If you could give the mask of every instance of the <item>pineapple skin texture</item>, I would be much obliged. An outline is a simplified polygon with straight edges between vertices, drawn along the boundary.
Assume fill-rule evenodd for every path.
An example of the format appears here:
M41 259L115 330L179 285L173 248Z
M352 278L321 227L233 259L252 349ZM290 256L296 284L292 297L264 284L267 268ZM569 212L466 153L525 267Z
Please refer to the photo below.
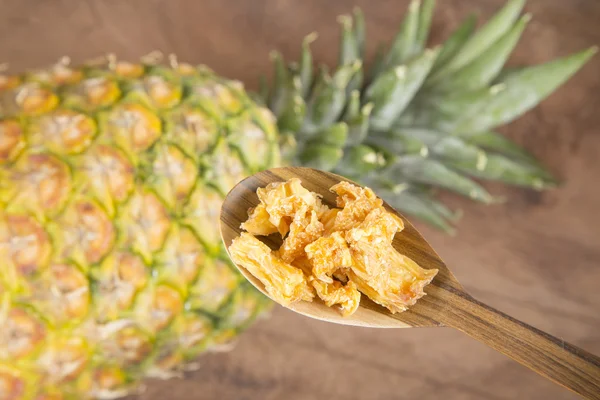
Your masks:
M0 400L118 398L134 391L145 377L170 378L204 351L218 348L230 340L270 306L270 302L240 277L224 253L218 231L218 218L223 195L241 179L257 171L280 164L275 123L269 111L254 104L238 82L224 80L206 68L174 63L169 67L148 63L133 64L111 60L75 69L62 62L51 69L16 76L0 75L0 327Z

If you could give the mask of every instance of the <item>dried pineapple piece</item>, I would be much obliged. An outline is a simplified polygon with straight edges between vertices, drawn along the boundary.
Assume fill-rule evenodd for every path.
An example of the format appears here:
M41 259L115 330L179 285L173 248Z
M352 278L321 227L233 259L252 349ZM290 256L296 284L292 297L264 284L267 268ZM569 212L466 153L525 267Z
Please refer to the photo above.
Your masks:
M344 238L340 232L335 232L328 237L321 237L305 247L306 255L312 266L312 273L316 278L325 283L334 283L332 276L340 270L344 271L351 267L353 262L350 250Z
M333 230L338 231L342 231L350 229L365 219L369 212L377 208L382 207L383 201L377 197L371 189L358 187L347 182L341 182L333 186L330 190L338 195L337 202L338 207L342 207L342 209L336 216Z
M342 315L345 317L352 315L357 309L360 303L360 299L361 295L356 284L352 281L348 281L345 285L338 281L332 281L332 283L327 283L311 277L310 281L313 287L314 287L319 298L323 300L328 307L339 304Z
M335 224L336 218L339 213L342 210L337 208L333 208L326 211L321 215L320 220L324 226L324 230L323 235L327 236L335 231Z
M294 302L301 300L310 301L314 296L314 291L308 284L307 279L302 271L280 260L276 255L272 254L271 249L259 240L247 232L243 232L238 238L234 239L229 249L230 255L233 262L245 268L254 276L263 283L267 292L274 300L283 305L289 305Z
M337 280L331 280L331 282L325 282L310 274L314 271L312 262L306 256L296 259L292 265L302 270L308 276L308 280L315 290L318 297L329 307L338 305L343 316L348 316L354 313L360 304L360 299L361 295L356 285L352 282L347 280L343 283ZM340 274L336 272L336 277Z
M242 223L240 227L250 233L256 235L267 236L278 232L278 228L269 221L270 216L266 208L265 204L260 204L253 209L249 210L249 218L246 222Z
M288 235L284 240L280 250L280 255L283 261L289 263L304 253L304 248L311 243L321 237L323 230L323 225L318 219L317 212L304 208L296 214L290 226L290 230Z
M264 204L266 212L269 214L269 220L273 226L277 227L280 234L284 236L289 232L290 226L293 221L294 216L306 206L316 211L319 216L328 209L322 202L318 195L309 191L301 185L301 180L294 178L284 182L270 183L267 187L258 189L257 194L261 204Z
M417 300L425 295L423 289L433 278L439 270L425 270L412 260L396 251L391 244L394 236L397 231L403 228L403 223L398 217L380 208L370 212L362 223L356 227L346 232L345 238L349 246L354 262L348 275L349 279L357 285L358 289L374 301L387 308L393 313L405 311L410 306L415 304Z

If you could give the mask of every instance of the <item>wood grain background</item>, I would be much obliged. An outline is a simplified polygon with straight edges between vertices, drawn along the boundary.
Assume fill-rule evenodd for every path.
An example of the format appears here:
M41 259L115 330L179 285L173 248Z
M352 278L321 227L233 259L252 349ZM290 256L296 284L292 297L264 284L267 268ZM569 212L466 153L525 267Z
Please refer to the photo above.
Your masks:
M507 197L505 204L487 207L446 195L448 202L466 210L457 236L452 238L418 225L467 289L482 301L594 353L600 354L600 131L600 56L596 56L577 76L534 111L502 130L535 154L566 183L560 189L543 193L487 185L495 194ZM450 329L372 330L334 326L300 317L279 307L270 319L259 323L240 339L234 352L203 357L200 369L181 380L150 383L142 399L237 399L290 400L437 399L475 400L486 399L576 399L572 395L471 339ZM337 56L338 29L334 18L358 5L365 10L371 53L377 42L391 40L408 0L251 0L122 0L86 1L0 0L0 61L10 61L14 70L45 65L66 54L76 62L111 51L123 58L135 58L155 49L177 53L182 60L206 63L221 74L241 80L253 88L259 72L269 71L268 52L275 47L287 57L297 57L302 36L316 30L321 36L314 46L316 60L332 64ZM519 64L543 62L600 43L600 2L596 0L530 0L527 9L534 17L510 63ZM440 0L435 16L432 42L438 42L470 12L487 18L504 0Z

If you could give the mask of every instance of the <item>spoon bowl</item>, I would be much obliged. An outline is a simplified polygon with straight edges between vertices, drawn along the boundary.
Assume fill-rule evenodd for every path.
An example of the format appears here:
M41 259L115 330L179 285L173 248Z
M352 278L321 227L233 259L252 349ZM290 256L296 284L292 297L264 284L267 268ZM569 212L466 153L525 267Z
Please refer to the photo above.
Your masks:
M312 302L301 301L291 304L288 308L303 315L320 320L339 324L378 328L435 327L447 326L457 329L505 354L549 379L589 399L600 399L600 358L564 341L521 322L476 300L467 293L436 252L408 220L386 203L383 203L387 210L396 214L403 220L405 227L393 240L394 248L412 259L425 269L439 269L438 273L425 290L426 295L405 312L394 314L362 295L358 310L349 317L342 317L337 309L328 307L317 298ZM284 182L292 178L299 178L306 189L322 195L323 203L329 206L335 206L336 195L329 190L335 184L344 181L360 186L348 179L332 173L301 167L285 167L262 171L239 182L226 196L221 210L220 221L221 236L227 251L233 240L242 233L241 224L248 219L248 209L258 206L257 189L275 182ZM244 268L236 265L242 275L264 294L268 296L262 283ZM260 238L273 249L278 248L282 239L273 235Z
M267 170L244 179L230 191L226 198L221 211L221 235L227 250L234 238L238 237L243 230L239 227L248 217L247 210L260 204L255 190L275 182L284 182L292 178L300 178L304 187L313 192L321 194L324 205L335 207L336 195L328 189L342 180L358 185L350 180L338 175L308 168L291 167ZM415 327L429 327L442 325L438 318L431 319L430 312L425 313L423 308L430 305L422 299L404 313L392 314L385 308L375 303L366 296L361 296L361 302L357 311L349 317L342 317L337 309L326 306L320 299L316 298L311 302L302 301L291 304L288 308L303 315L325 321L347 325L384 328ZM398 251L408 256L425 269L439 269L438 273L430 285L450 285L458 289L462 289L459 283L436 253L409 221L388 205L383 203L387 210L399 216L405 224L405 229L394 237L393 245ZM265 295L269 296L261 282L243 267L237 266L243 276ZM260 238L273 249L280 247L281 239L277 234ZM440 308L433 308L429 311L441 312Z

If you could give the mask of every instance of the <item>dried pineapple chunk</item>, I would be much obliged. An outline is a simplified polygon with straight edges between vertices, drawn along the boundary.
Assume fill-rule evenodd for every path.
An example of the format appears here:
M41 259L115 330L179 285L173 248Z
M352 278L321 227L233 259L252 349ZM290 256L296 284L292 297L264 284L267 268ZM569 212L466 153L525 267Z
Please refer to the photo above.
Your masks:
M418 299L425 295L423 288L429 284L438 271L434 270L425 270L412 260L396 251L391 244L396 232L403 228L403 223L398 217L380 208L370 212L362 223L356 227L346 232L345 237L350 249L354 262L348 275L349 279L357 284L358 289L374 301L387 308L393 313L405 311L410 306L415 304Z
M329 307L338 305L342 316L350 316L358 309L362 292L377 303L389 309L393 313L405 311L425 294L423 289L437 274L438 270L425 270L412 260L396 251L392 244L395 234L405 228L401 218L385 209L382 202L370 188L362 188L343 181L330 189L337 194L337 208L329 208L322 204L320 196L305 189L298 178L286 182L274 183L256 190L261 203L249 212L249 219L240 226L247 231L234 241L229 249L234 262L244 267L264 284L271 298L285 306L300 300L312 301L315 294ZM273 252L252 235L268 235L279 232L284 241L278 251Z
M312 278L310 280L313 287L314 287L319 298L324 301L329 308L339 303L342 316L346 317L352 315L357 309L360 303L360 299L361 295L356 284L352 281L348 281L345 285L338 281L334 281L330 283L323 282L317 279Z
M317 213L313 210L303 209L295 215L291 224L289 233L285 239L279 251L281 257L284 262L290 263L298 257L304 254L304 248L311 243L321 237L323 230L323 225L318 219Z
M383 201L377 197L371 189L358 187L347 182L341 182L333 186L330 190L334 192L338 195L337 202L338 207L342 207L342 210L336 215L334 225L334 231L343 231L351 228L357 224L363 221L369 212L377 208L382 207Z
M326 211L321 215L320 220L324 227L324 231L322 235L327 236L331 234L335 231L335 224L336 218L339 213L342 210L337 208L333 208Z
M292 265L303 270L308 277L309 282L315 290L318 297L329 307L339 304L339 309L343 316L348 316L354 313L360 304L360 299L361 295L356 285L350 281L343 283L337 280L330 280L330 282L325 282L310 274L314 271L312 262L306 257L300 257L294 261ZM336 273L337 277L340 273Z
M267 211L265 204L259 204L258 206L250 210L249 215L249 219L241 225L241 228L254 235L267 236L278 232L278 228L271 223L269 214Z
M308 207L315 210L319 215L328 209L322 203L320 197L316 194L309 191L302 186L300 179L294 178L284 182L271 183L267 187L258 189L257 194L260 201L265 207L266 212L268 213L271 224L276 227L281 235L284 236L289 232L290 226L293 221L294 216L305 207Z
M294 302L301 300L311 301L314 296L314 293L302 271L282 261L272 253L270 248L252 235L248 233L244 232L238 238L234 239L229 248L230 255L233 262L243 267L264 284L265 289L274 300L283 305L289 305Z
M342 234L338 232L335 232L328 237L321 237L305 247L306 255L312 266L312 273L316 278L325 283L334 283L332 276L341 269L342 272L351 267L353 262L350 250Z

